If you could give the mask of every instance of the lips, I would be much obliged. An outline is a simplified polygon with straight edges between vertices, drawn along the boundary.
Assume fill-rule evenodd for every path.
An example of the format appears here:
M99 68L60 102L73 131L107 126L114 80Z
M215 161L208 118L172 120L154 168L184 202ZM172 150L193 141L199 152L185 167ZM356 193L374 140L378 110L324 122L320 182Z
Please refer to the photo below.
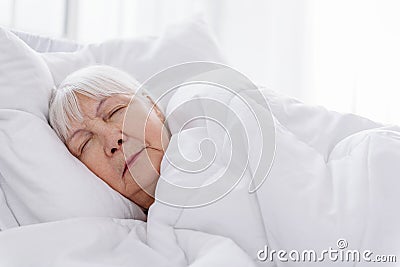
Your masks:
M124 176L127 170L135 163L138 158L140 154L145 148L143 148L136 153L132 155L128 158L127 159L124 170L122 176Z

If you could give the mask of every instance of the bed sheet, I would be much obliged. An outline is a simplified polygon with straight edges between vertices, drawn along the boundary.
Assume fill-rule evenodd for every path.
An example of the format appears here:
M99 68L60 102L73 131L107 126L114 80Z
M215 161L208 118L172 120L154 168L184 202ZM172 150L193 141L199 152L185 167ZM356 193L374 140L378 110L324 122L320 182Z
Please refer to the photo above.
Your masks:
M15 227L18 227L19 225L13 214L9 208L5 197L3 192L0 186L0 231ZM3 178L2 177L0 172L0 185Z
M26 226L5 231L0 234L0 266L11 267L27 266L56 267L70 267L109 266L119 267L140 266L169 266L173 267L184 266L198 267L203 266L225 266L250 267L255 265L250 258L234 243L230 239L190 230L174 230L174 238L177 242L178 246L169 249L177 249L177 253L166 256L159 253L148 245L148 237L146 231L146 223L141 221L128 219L124 220L107 218L77 218L72 219ZM166 236L160 235L153 242L165 243Z

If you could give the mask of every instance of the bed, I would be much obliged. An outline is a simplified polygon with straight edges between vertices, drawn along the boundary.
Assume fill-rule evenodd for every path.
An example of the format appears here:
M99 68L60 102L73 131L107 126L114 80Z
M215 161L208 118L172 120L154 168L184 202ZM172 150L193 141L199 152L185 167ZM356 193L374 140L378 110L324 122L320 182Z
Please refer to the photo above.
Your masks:
M294 260L287 255L272 260L265 249L287 252L313 250L319 252L330 247L342 251L348 249L373 252L370 259L377 255L400 255L400 217L396 211L400 200L398 192L400 185L400 128L395 125L384 125L353 114L343 114L331 111L319 106L311 106L262 86L256 88L268 101L270 110L274 116L276 148L274 161L268 177L254 195L248 193L249 179L245 178L225 197L211 205L198 208L185 209L156 202L150 209L147 224L139 209L87 173L77 160L69 158L68 163L70 167L45 168L54 161L66 161L69 155L46 126L46 104L48 88L55 86L71 71L90 64L106 64L115 66L134 74L141 83L155 73L169 66L189 61L210 61L228 64L203 22L196 21L183 25L175 25L160 37L150 37L128 40L113 40L100 44L83 45L64 40L51 39L15 31L15 36L3 30L1 49L11 49L8 40L22 53L0 59L2 65L6 60L24 65L31 78L38 85L34 92L17 78L13 92L7 92L5 79L11 77L3 73L0 106L0 146L4 147L0 161L0 227L0 266L277 266L309 266L309 261ZM367 260L351 261L330 260L326 258L316 265L364 266ZM33 100L28 102L15 101L14 92ZM48 136L49 145L40 143L43 135ZM49 155L56 147L58 156L48 159ZM25 140L27 133L36 131L31 140ZM171 172L171 177L180 177L181 173L166 169ZM197 90L195 95L187 94L185 98L192 99L198 96ZM14 163L22 160L30 163L25 166ZM46 150L39 156L30 151ZM86 190L95 190L90 199ZM75 192L73 198L64 191ZM250 96L255 92L251 90L245 93ZM68 168L80 168L77 172Z

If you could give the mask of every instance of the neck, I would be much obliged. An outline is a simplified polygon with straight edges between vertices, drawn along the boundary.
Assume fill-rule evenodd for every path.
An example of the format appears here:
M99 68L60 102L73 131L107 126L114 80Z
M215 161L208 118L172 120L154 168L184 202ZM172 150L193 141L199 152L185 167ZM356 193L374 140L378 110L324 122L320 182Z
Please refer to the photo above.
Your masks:
M144 210L148 210L150 206L154 203L154 198L146 193L144 190L141 190L141 191L137 193L133 199L130 199L134 202ZM132 200L135 199L134 201Z

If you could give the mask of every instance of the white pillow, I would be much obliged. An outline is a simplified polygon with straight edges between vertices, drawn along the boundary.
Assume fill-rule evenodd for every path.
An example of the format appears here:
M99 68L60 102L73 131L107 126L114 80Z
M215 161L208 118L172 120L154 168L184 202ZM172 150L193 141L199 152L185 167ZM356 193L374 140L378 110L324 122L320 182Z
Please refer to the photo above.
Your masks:
M27 44L34 50L41 53L46 52L70 52L75 51L83 47L81 45L71 40L63 39L57 39L36 35L21 31L11 30L11 31Z
M0 155L0 171L2 175L1 185L9 206L20 225L80 216L102 216L122 218L134 218L143 219L144 215L138 207L105 184L93 174L78 160L69 154L66 148L60 141L47 123L48 103L50 91L54 84L51 74L46 64L38 53L34 51L13 34L0 28L0 145L2 149Z
M200 16L176 24L170 25L163 34L157 37L152 36L128 39L117 39L95 44L90 44L74 52L41 53L53 75L55 84L58 85L67 75L73 71L88 65L95 64L104 64L113 66L128 72L140 82L144 82L148 78L166 68L181 63L193 61L210 61L222 63L227 62L219 49L217 42L210 32L208 25Z
M98 44L90 44L74 52L36 53L13 34L0 28L0 145L2 149L0 156L0 171L3 175L0 182L10 208L21 225L81 216L101 216L121 218L134 218L143 219L144 215L138 207L110 188L92 173L78 160L72 156L47 124L48 101L50 89L61 82L70 72L90 64L108 64L124 70L131 74L139 81L143 81L164 68L180 63L198 60L224 62L213 38L209 35L207 25L200 19L172 26L160 37L150 37L125 40L113 40Z

